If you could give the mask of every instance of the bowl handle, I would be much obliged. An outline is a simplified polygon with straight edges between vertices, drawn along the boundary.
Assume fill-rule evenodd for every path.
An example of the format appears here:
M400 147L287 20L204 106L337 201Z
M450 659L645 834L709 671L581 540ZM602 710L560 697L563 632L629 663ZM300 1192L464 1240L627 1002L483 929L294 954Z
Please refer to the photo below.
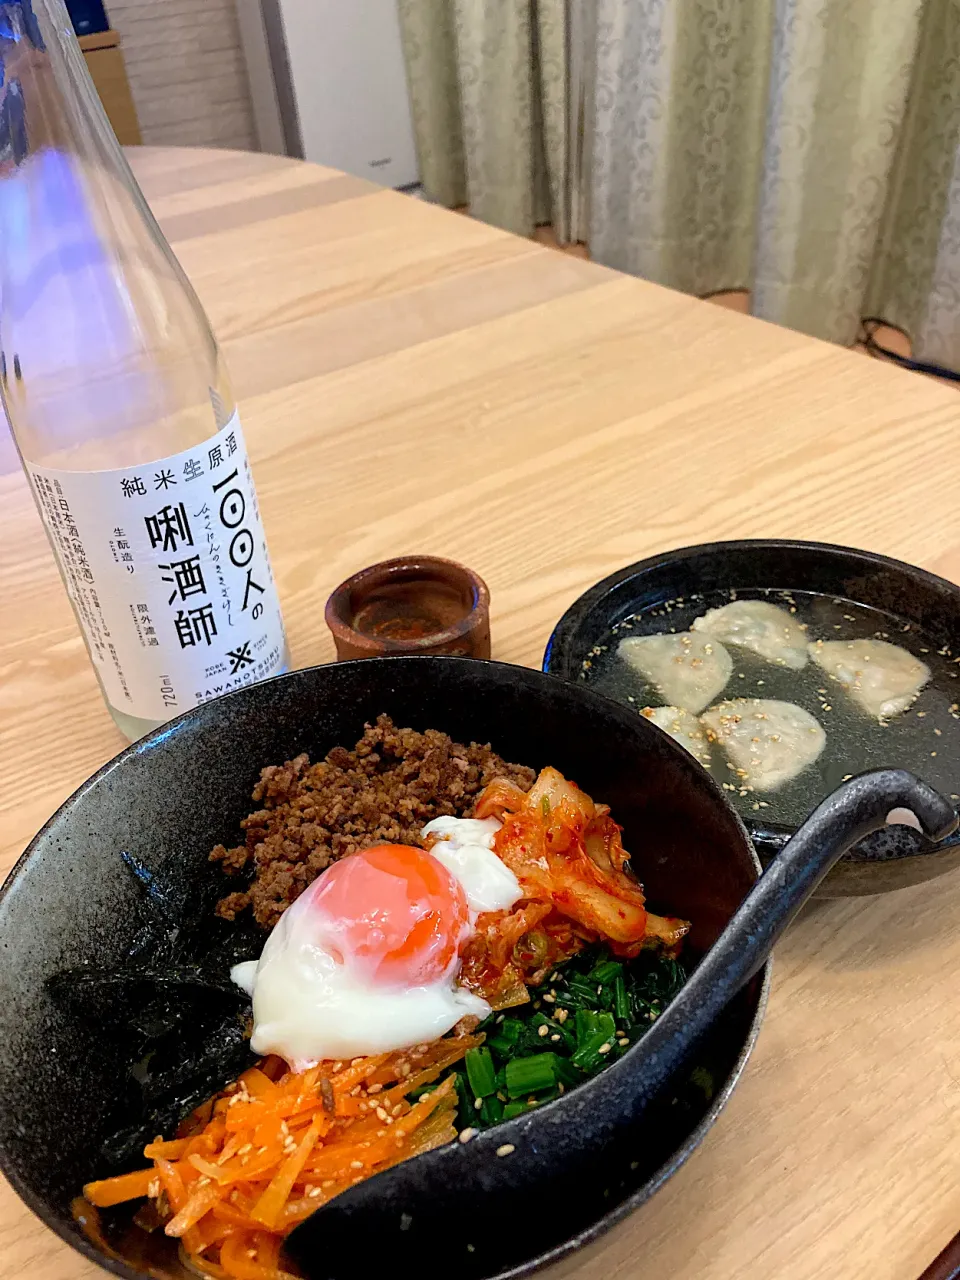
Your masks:
M901 808L914 812L927 838L938 842L956 831L959 819L952 803L925 782L903 769L882 769L855 776L822 801L768 865L761 878L735 914L709 956L713 956L728 935L735 939L740 959L729 979L742 986L765 962L777 940L835 863L869 833L882 829L891 810Z
M835 863L868 834L883 827L892 808L912 810L929 839L939 841L957 829L958 817L951 802L911 773L896 769L883 769L859 775L843 784L817 807L772 860L686 984L642 1040L647 1077L643 1094L661 1086L693 1045L703 1035L733 996L762 968L779 938Z

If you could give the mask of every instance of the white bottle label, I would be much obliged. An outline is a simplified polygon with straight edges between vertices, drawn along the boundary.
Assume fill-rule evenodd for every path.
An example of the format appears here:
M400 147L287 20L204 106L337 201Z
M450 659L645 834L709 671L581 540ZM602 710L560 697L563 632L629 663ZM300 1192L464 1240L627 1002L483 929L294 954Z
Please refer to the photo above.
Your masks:
M109 471L73 472L28 465L27 469L109 703L116 709L138 718L162 721L218 695L278 673L284 661L285 643L282 620L239 419L236 414L218 433L202 444L151 464Z

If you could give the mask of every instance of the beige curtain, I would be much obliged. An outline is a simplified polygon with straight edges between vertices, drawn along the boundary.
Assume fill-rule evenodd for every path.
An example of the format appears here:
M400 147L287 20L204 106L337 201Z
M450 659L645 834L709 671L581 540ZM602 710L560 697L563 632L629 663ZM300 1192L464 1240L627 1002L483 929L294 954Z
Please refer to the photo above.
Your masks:
M428 197L451 207L467 205L475 217L527 236L539 223L552 222L560 238L566 239L569 219L568 100L565 0L399 0L400 21L408 72L422 184Z
M960 284L960 195L956 170L960 136L960 4L953 0L598 0L591 246L596 258L611 265L698 294L736 287L751 289L754 314L830 340L851 343L864 313L877 313L911 331L918 353L960 365L957 289Z
M588 9L595 29L585 58L591 81L584 183L592 257L603 263L698 295L735 288L751 289L754 314L833 341L851 343L863 314L879 314L910 332L918 355L960 369L960 0L538 0L401 0L419 144L428 192L449 204L462 199L482 218L527 234L533 221L553 217L565 237L576 129L571 130L570 25L578 10Z

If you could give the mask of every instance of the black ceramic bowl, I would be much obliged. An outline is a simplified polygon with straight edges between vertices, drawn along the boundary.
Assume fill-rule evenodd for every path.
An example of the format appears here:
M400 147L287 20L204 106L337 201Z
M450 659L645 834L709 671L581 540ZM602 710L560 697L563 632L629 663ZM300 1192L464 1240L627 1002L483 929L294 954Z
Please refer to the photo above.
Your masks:
M741 822L708 776L670 739L610 700L538 672L480 661L428 657L342 663L289 674L203 705L130 747L77 791L34 839L0 893L0 1167L29 1206L68 1243L119 1276L187 1277L170 1241L132 1227L124 1209L88 1217L85 1233L73 1218L71 1203L85 1181L143 1163L129 1153L154 1136L166 1099L144 1098L141 1031L150 995L92 993L89 1002L65 999L55 975L78 966L122 966L132 949L164 947L172 924L209 956L208 974L218 983L230 959L259 952L263 937L213 919L210 903L225 886L206 856L214 843L233 840L262 766L307 751L315 758L360 736L365 722L386 711L399 724L442 729L461 741L489 742L507 758L534 766L555 765L613 808L653 906L693 920L692 953L708 949L758 875L759 867ZM754 1042L765 998L765 972L743 989L672 1081L668 1097L644 1115L626 1147L611 1153L608 1181L582 1187L574 1202L529 1222L521 1211L486 1234L483 1246L457 1263L461 1276L518 1276L579 1246L647 1200L696 1147L728 1098ZM172 1111L228 1082L246 1063L236 1003L182 1020L183 1056L196 1070L182 1081ZM189 974L181 974L183 1002L190 1002ZM120 854L134 854L136 875Z
M664 629L672 620L688 626L684 611L659 615L666 603L683 599L691 617L721 601L717 594L734 590L747 596L780 592L807 593L847 601L899 622L899 630L919 627L931 641L931 651L950 646L960 654L960 587L909 564L864 551L820 543L780 540L746 540L705 544L666 552L617 571L582 594L562 616L548 642L542 669L582 685L591 683L595 650L626 618L639 618L634 634ZM935 844L908 826L893 826L870 836L835 866L816 894L821 897L869 895L913 885L960 867L960 834ZM784 845L794 827L769 824L745 812L743 818L764 864ZM930 747L939 749L935 777L927 778L946 793L960 792L960 756L943 747L950 740L930 738ZM894 758L872 761L870 766L917 767Z

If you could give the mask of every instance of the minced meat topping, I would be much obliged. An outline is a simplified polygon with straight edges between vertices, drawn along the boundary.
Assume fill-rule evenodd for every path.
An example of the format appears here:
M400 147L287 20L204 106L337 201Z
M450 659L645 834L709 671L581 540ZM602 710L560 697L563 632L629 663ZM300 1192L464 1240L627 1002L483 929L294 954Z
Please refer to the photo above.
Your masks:
M218 904L217 913L230 920L249 907L261 928L272 929L284 911L329 864L344 856L379 843L421 844L420 830L437 816L471 817L476 797L494 777L505 777L528 791L536 776L530 768L506 763L486 745L460 745L440 731L399 729L384 715L368 727L352 751L336 746L321 763L312 764L305 753L284 764L265 767L251 797L260 807L241 822L246 843L231 849L218 844L209 855L229 875L253 873L247 889L229 894Z

